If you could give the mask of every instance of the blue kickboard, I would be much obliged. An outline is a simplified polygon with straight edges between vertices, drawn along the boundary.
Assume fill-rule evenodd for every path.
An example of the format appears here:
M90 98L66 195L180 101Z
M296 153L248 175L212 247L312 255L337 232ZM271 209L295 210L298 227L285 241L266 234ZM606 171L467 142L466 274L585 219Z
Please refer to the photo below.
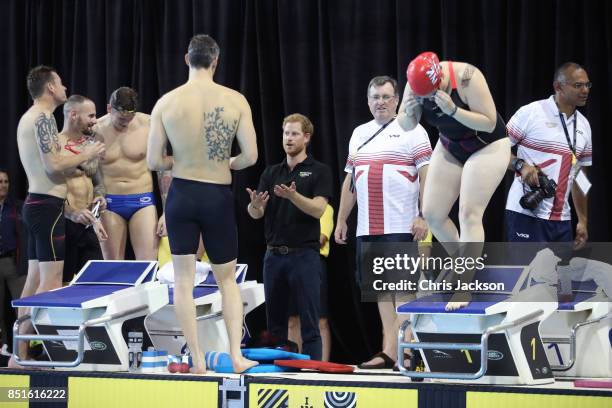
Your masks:
M206 366L218 373L234 373L234 371L231 359L228 353L206 352L205 357ZM259 364L243 372L247 374L252 373L267 373L290 372L295 372L300 370L289 367L282 367L271 364Z
M261 362L272 362L275 360L287 359L288 360L309 360L311 359L309 355L302 354L289 352L279 349L257 348L253 348L249 349L242 349L242 353L245 358Z

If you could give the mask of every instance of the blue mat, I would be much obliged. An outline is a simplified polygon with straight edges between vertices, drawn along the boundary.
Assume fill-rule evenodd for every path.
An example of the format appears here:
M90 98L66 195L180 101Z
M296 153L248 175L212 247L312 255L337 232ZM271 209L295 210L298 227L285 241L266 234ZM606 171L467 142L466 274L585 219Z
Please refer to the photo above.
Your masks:
M448 293L443 294L435 294L423 297L403 305L397 308L397 313L415 313L420 314L437 313L460 314L475 314L484 315L488 307L508 299L510 295L502 294L473 294L471 302L465 307L452 311L445 311L445 307L454 294Z
M310 360L310 356L303 354L289 352L282 350L278 349L258 348L253 348L249 349L242 349L242 353L245 358L261 362L272 362L275 360Z
M81 308L82 303L104 296L109 295L117 291L132 287L124 285L74 285L52 291L43 293L20 299L12 300L13 307L60 307Z
M75 284L101 283L104 284L129 284L133 286L145 272L152 262L148 261L136 261L132 262L116 261L92 261L75 282Z
M573 311L576 305L576 304L587 301L595 296L595 293L583 292L577 292L579 293L574 292L572 295L574 299L570 302L565 302L559 303L558 310Z
M234 373L234 369L232 363L230 355L228 353L220 352L205 352L205 358L206 366L218 373ZM267 363L261 363L243 372L247 374L252 373L268 373L291 372L299 371L301 370L289 367L282 367Z

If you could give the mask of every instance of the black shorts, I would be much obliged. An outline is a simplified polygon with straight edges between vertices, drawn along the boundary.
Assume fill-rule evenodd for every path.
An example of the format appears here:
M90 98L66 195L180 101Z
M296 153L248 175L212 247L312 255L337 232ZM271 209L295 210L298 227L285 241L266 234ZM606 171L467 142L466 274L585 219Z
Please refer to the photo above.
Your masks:
M102 260L103 257L99 241L94 231L93 227L73 222L67 219L65 221L65 229L66 233L65 258L63 273L63 282L70 282L72 279L89 260Z
M65 256L65 238L64 199L53 196L43 194L29 193L26 199L23 208L23 218L28 234L28 259L43 262L63 261Z
M200 234L202 234L205 250L212 264L223 264L236 259L238 242L235 215L233 195L229 185L225 185L173 178L168 194L165 211L165 217L171 253L175 255L196 254L198 247Z

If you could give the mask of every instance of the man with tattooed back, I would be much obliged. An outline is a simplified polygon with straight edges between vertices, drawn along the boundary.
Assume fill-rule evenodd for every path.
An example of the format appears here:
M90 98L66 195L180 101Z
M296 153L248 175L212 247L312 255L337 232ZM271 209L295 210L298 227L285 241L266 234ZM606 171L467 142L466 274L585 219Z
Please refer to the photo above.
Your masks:
M193 296L196 253L201 232L214 275L223 296L223 314L227 329L234 372L241 372L257 364L241 356L240 345L242 333L243 309L240 293L234 277L237 254L237 234L231 183L231 170L239 170L253 165L257 159L256 138L249 105L244 96L212 81L219 59L219 46L209 35L195 35L190 42L185 61L189 68L189 78L186 83L163 96L153 108L146 160L151 170L172 170L172 181L166 201L165 218L175 274L174 301L177 317L183 330L194 364L192 373L204 373L206 369L203 355L198 343ZM236 136L241 153L234 157L230 157L232 142ZM169 141L174 156L166 156L166 146Z
M18 147L20 158L28 179L29 188L23 211L23 218L29 238L28 243L28 272L22 298L60 287L62 283L62 276L64 253L64 202L67 192L66 177L79 173L78 166L104 153L104 145L98 141L86 146L80 155L66 156L59 155L66 140L59 136L56 122L53 115L54 110L66 101L66 88L53 68L45 66L39 66L32 69L27 76L27 86L34 103L21 118L17 130ZM27 344L22 342L17 352L24 359L27 349ZM31 332L32 326L23 325L21 330ZM18 367L12 357L8 367ZM18 316L25 314L27 310L19 309Z

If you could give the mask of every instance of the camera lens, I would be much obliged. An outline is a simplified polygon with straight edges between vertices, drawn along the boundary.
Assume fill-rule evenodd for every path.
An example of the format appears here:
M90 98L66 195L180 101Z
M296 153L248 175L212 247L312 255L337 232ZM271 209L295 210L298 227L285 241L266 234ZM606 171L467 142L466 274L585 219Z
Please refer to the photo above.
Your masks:
M532 211L536 209L545 197L545 192L540 189L535 190L527 193L520 199L519 204L524 208Z

